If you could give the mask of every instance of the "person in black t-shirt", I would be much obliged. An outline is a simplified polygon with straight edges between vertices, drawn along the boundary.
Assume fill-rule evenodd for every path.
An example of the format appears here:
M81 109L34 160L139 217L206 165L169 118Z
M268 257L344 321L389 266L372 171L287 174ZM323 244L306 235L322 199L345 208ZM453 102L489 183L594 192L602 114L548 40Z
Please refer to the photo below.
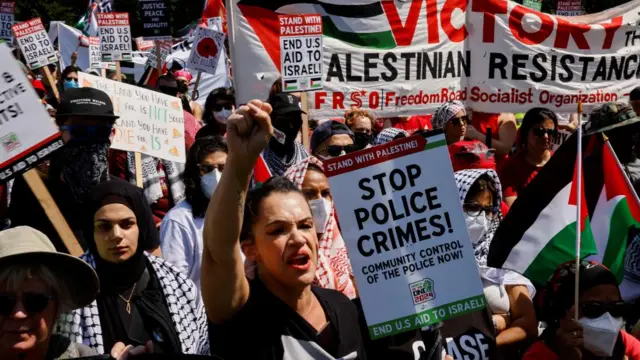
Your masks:
M317 265L318 239L310 208L300 190L286 178L275 177L247 194L253 167L259 155L267 145L273 130L270 117L271 106L255 99L228 118L227 126L228 158L223 174L211 199L205 220L203 239L204 245L201 285L203 298L210 324L211 353L226 359L366 359L356 307L342 293L312 286ZM251 282L246 278L241 255L241 249L249 260L257 264L257 276Z

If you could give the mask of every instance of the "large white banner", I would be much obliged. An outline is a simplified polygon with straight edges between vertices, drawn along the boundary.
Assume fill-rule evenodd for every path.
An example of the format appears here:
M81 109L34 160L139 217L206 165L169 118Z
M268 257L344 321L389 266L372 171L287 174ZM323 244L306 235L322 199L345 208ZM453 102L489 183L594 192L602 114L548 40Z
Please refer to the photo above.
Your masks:
M309 108L314 118L341 116L354 105L382 116L421 114L433 112L440 104L453 99L461 100L475 110L486 112L523 112L535 106L546 107L558 112L575 112L579 100L587 107L606 102L625 99L640 77L640 30L636 30L640 8L639 0L594 15L567 17L544 14L511 1L497 0L425 0L387 1L351 0L340 2L323 0L310 4L294 0L271 2L256 0L233 0L230 7L231 17L232 58L236 69L252 69L234 72L238 101L242 103L254 98L264 99L271 88L281 77L278 15L318 13L323 17L324 43L323 90L309 93Z

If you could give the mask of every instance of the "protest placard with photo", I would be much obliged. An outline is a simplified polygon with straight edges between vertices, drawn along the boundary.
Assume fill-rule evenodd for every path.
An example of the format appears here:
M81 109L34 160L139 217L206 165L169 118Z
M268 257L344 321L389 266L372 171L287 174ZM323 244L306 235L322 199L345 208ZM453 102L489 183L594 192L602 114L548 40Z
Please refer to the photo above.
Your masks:
M226 36L223 32L217 31L203 27L198 27L195 31L195 36L192 49L191 54L187 63L188 68L215 75L221 54L225 52L224 43Z
M154 48L155 44L155 42L151 40L145 40L141 37L137 37L139 38L135 38L136 46L139 52L140 51L145 52L150 50Z
M40 18L36 18L26 22L14 24L12 30L28 66L32 70L40 68L49 64L57 62L58 58L42 22Z
M0 71L0 94L12 94L0 107L0 182L5 182L22 173L34 167L54 151L63 146L58 129L40 101L29 81L24 75L13 56L10 49L5 44L0 44L0 61L3 65Z
M463 214L444 135L440 134L426 138L415 136L325 161L325 172L329 178L332 195L348 250L370 335L375 339L420 328L485 308L486 304L474 254Z
M135 86L83 73L78 73L80 86L96 88L105 92L110 96L114 104L114 113L120 117L115 124L116 131L112 143L111 148L127 151L138 152L159 158L177 162L185 162L184 117L182 106L180 99Z
M13 36L11 28L14 23L15 19L15 2L0 2L0 39L5 41L9 43L13 43Z
M293 92L322 89L323 64L323 41L322 16L317 14L309 14L305 15L279 15L282 80L282 87L285 92Z
M89 66L96 69L100 67L102 60L100 49L100 37L89 37Z
M167 57L171 52L172 46L172 41L157 41L160 47L161 61L162 66L165 62ZM147 60L146 66L154 68L158 67L156 52L151 50L148 55Z
M107 62L114 61L131 61L132 55L131 33L128 13L97 13L97 18L100 41L100 47L103 61Z
M171 36L169 24L170 19L169 12L169 8L164 0L139 0L141 20L142 20L142 37L146 40L167 40L171 39Z

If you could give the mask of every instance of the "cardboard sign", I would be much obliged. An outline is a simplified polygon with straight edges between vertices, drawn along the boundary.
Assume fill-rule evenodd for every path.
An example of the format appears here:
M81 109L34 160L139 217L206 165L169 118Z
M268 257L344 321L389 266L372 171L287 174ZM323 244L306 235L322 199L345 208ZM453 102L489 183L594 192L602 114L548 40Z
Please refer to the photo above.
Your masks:
M142 35L145 40L167 40L171 39L171 34L169 26L169 22L170 18L168 13L169 9L164 0L139 0L141 19L143 24L142 29Z
M57 62L58 58L55 52L52 44L44 27L40 18L36 18L25 22L12 25L12 30L25 59L28 67L32 70Z
M188 68L212 74L216 73L217 66L221 55L225 51L224 42L226 35L222 32L217 31L202 27L198 27L195 32L195 37L191 54L187 63Z
M161 54L161 64L163 65L166 61L166 59L171 52L172 48L172 41L159 41L160 48ZM147 60L146 66L154 68L158 67L156 52L151 50L148 55Z
M482 284L479 276L473 249L468 233L444 135L440 134L426 138L415 136L325 161L324 166L332 190L333 198L350 258L370 335L375 339L416 329L482 309L486 306Z
M3 65L0 71L0 94L10 94L0 106L0 182L5 182L22 173L34 167L54 151L58 149L63 145L58 129L40 101L29 81L24 75L8 47L0 43L0 61Z
M185 163L185 153L184 126L184 118L182 106L180 99L135 86L98 77L83 73L79 73L79 83L81 87L92 87L106 92L111 98L114 104L114 113L120 117L116 122L116 131L110 148L126 151L138 152L166 160Z
M321 15L279 15L282 80L282 87L284 92L295 92L322 89L323 49L323 31Z
M139 52L140 51L145 52L150 50L155 47L155 42L153 41L149 41L145 40L141 37L139 37L135 39L137 48Z
M11 28L14 23L15 19L14 11L15 12L15 2L0 2L0 39L5 41L9 43L13 43L13 36Z
M132 61L132 53L131 34L129 22L129 13L96 13L99 30L100 45L102 56L102 60L106 62L115 61Z
M89 66L96 69L100 68L100 63L101 65L102 59L100 49L100 37L89 37Z

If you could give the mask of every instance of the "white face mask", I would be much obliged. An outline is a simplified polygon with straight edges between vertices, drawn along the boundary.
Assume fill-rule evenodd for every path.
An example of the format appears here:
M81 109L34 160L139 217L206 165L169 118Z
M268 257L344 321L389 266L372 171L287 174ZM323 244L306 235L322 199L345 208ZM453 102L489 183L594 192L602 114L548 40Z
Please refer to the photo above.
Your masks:
M218 169L214 169L214 170L208 173L204 174L201 178L201 188L205 196L209 199L211 198L219 181L221 177L221 173Z
M465 213L465 219L467 227L472 244L477 244L487 232L489 228L489 222L484 211L483 211L477 216L471 216Z
M579 322L583 325L584 348L598 356L611 356L613 352L619 333L623 326L623 322L622 318L615 318L609 313L607 312L597 318L593 319L584 317L579 319Z
M325 233L327 229L326 229L332 210L332 202L324 198L308 201L311 209L315 227L317 233Z
M223 109L223 110L216 112L213 113L215 120L219 122L219 123L226 124L226 123L228 119L233 113L233 111L228 109Z

